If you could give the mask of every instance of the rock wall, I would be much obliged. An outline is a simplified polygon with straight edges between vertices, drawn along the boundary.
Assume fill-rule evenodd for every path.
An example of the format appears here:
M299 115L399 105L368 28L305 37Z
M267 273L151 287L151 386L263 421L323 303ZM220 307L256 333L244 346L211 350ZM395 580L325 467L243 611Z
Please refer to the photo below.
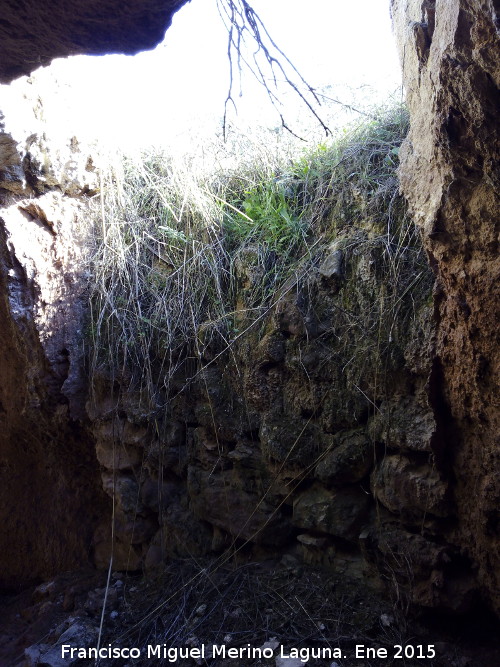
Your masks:
M48 65L53 58L79 54L92 54L99 55L109 53L133 54L146 49L154 48L162 39L171 22L172 16L187 0L92 0L82 3L75 0L56 0L49 5L32 0L15 1L5 0L0 3L0 83L8 82L20 76L29 74L42 65Z
M87 387L83 372L82 336L87 302L82 279L81 248L77 232L78 219L84 214L86 195L91 192L96 178L91 159L74 138L61 147L49 146L41 128L27 136L13 138L2 123L0 129L0 328L1 339L0 368L0 588L12 589L60 571L88 563L96 517L106 513L95 460L94 443L82 421Z
M498 122L500 69L499 4L493 0L392 1L392 10L400 50L411 120L411 131L402 151L401 182L416 220L423 230L425 244L438 279L436 362L439 379L434 400L444 419L444 456L454 481L453 494L457 509L456 541L476 568L484 592L496 609L500 609L500 510L498 377L500 368L499 313L499 258L498 249L499 171L499 127Z
M208 321L199 328L196 354L180 366L175 378L153 397L130 387L130 375L99 378L89 407L105 491L115 499L114 566L119 569L153 568L169 558L212 554L255 558L287 554L366 582L378 590L385 581L397 601L464 612L474 603L477 589L469 562L453 542L456 516L450 472L444 453L443 414L433 405L440 376L435 357L433 279L416 236L396 258L378 220L363 203L353 183L350 220L329 247L317 252L284 286L267 313L254 320L254 296L263 279L257 248L247 248L236 263L238 313L233 325L241 334L229 350L216 325ZM111 547L108 524L95 535L98 564L106 568Z

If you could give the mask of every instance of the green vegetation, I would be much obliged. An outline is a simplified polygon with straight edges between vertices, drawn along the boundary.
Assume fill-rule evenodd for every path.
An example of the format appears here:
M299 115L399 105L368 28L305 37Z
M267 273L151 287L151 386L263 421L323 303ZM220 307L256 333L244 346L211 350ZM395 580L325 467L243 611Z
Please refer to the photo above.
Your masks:
M149 153L138 160L124 159L123 164L103 175L102 193L94 208L94 236L91 256L92 288L92 367L128 379L131 387L144 390L153 411L165 404L172 378L187 360L206 363L207 340L221 354L253 324L260 321L292 284L298 285L317 267L334 243L349 258L361 257L361 249L369 248L384 292L377 304L349 268L342 294L342 316L346 337L352 343L353 330L367 342L350 356L375 354L395 338L395 319L406 320L416 297L406 298L423 280L429 289L428 270L419 239L398 192L397 170L399 146L407 131L407 111L395 107L375 119L311 150L279 150L270 133L254 142L247 137L234 139L228 148L221 143L204 149L205 164L200 165L195 155L179 161L162 153Z

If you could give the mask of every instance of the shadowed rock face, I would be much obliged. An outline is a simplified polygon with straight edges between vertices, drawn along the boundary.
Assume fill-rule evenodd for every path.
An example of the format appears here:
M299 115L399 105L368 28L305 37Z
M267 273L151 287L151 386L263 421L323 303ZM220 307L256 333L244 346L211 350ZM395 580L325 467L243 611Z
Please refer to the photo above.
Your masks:
M402 150L401 183L414 214L424 233L424 242L437 275L439 288L436 307L437 327L437 371L434 401L440 415L446 444L443 457L455 479L454 492L458 518L457 541L478 568L479 579L496 607L500 609L500 551L499 536L500 512L498 376L500 363L498 218L499 202L499 129L498 120L500 72L499 5L495 0L448 0L444 2L413 0L392 0L392 11L400 50L411 120L410 134Z
M75 139L61 149L60 160L50 158L34 134L27 143L17 143L3 128L0 122L0 411L0 590L17 588L59 571L87 564L91 555L89 550L95 525L107 513L96 462L94 442L82 421L86 391L80 347L86 307L81 267L81 247L74 235L75 224L85 207L85 192L90 191L96 178L90 159Z
M111 53L134 54L139 51L153 48L163 39L166 29L170 26L172 15L184 4L186 0L89 0L85 2L58 0L48 3L39 2L35 0L1 0L0 5L0 83L6 83L20 76L29 74L40 65L48 65L54 58L80 54L98 55Z

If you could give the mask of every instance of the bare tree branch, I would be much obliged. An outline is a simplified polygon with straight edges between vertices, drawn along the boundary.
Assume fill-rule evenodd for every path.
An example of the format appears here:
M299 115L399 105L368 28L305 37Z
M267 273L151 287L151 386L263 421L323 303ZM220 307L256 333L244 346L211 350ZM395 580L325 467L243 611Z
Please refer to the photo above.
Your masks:
M281 104L278 94L278 84L283 82L290 87L301 100L316 119L327 135L332 133L313 105L322 105L319 97L315 90L304 78L286 55L277 45L270 35L262 20L246 0L217 0L219 13L228 31L229 87L224 107L223 128L223 136L226 137L226 127L228 106L231 102L236 109L233 93L234 82L234 67L233 60L236 58L241 96L242 64L246 67L249 71L264 88L271 103L276 110L281 120L282 127L296 137L300 138L286 123L282 112L278 108ZM244 46L253 46L251 61L244 55ZM266 75L266 69L270 74Z

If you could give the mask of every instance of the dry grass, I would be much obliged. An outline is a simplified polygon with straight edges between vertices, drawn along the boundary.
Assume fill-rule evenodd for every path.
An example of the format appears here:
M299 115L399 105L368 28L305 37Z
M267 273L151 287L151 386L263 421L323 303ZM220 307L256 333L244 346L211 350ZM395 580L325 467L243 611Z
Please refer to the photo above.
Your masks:
M119 376L122 386L141 390L147 404L143 407L153 413L167 404L171 378L191 359L197 371L200 363L200 328L221 349L228 349L243 333L237 329L237 269L250 253L258 276L246 321L258 321L275 302L290 275L296 283L304 278L329 242L344 235L364 217L378 233L354 236L343 245L346 253L355 254L368 244L380 261L381 275L387 286L387 296L380 306L384 313L367 314L351 304L345 303L346 332L357 328L366 338L367 328L385 330L385 343L391 340L393 325L409 302L404 296L418 284L425 272L418 272L418 263L425 262L417 235L397 191L397 152L408 123L403 109L392 109L380 120L370 121L341 138L300 154L296 146L272 133L255 137L233 135L229 144L216 143L179 160L163 154L145 154L141 160L125 158L120 166L103 173L100 201L95 200L93 245L91 254L92 292L92 323L90 328L93 373L102 368L113 377Z
M341 648L346 655L353 656L355 644L392 647L396 625L391 607L363 586L318 569L273 563L215 566L211 562L177 561L166 567L161 574L145 583L134 583L133 579L128 580L124 604L115 627L108 626L108 634L103 637L103 645L139 646L146 653L146 646L191 647L222 645L233 648L253 647L258 648L273 639L286 648ZM239 663L251 666L275 665L275 660L255 657ZM209 658L199 664L215 665L234 664L239 661L224 662L221 658ZM308 665L330 665L332 660L312 659ZM177 660L176 665L193 665L193 660ZM364 662L368 666L379 664L375 659ZM356 660L346 660L342 664L356 664ZM388 619L392 629L383 624ZM158 664L168 664L167 659Z

